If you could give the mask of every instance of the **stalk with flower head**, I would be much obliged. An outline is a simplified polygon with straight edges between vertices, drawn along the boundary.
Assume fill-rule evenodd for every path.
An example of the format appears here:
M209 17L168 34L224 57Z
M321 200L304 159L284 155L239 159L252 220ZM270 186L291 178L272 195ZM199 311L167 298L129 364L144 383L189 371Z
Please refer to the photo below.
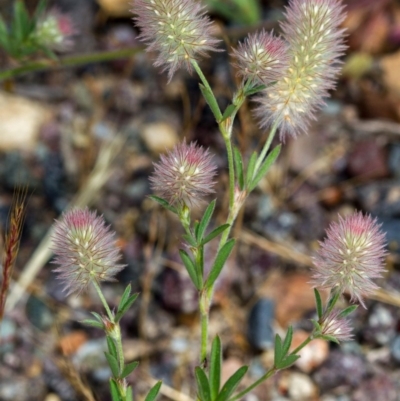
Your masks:
M86 319L81 323L101 329L106 333L108 351L104 353L110 367L112 374L110 381L110 387L113 401L128 401L133 400L132 389L127 383L126 378L138 366L138 362L125 363L122 345L121 332L119 324L120 320L136 300L138 294L131 294L131 285L127 287L122 296L116 312L111 310L99 286L102 281L115 281L114 276L126 266L119 263L121 257L115 242L114 234L106 225L103 219L87 209L75 209L65 213L60 220L55 223L53 237L53 251L55 255L54 263L58 265L56 271L63 282L68 294L79 293L87 289L92 285L95 289L106 311L106 315L102 315L92 312L94 319ZM146 400L153 401L158 393L161 384L159 381L150 391Z
M290 0L282 26L283 38L264 31L248 36L233 52L234 64L242 80L228 107L223 110L199 64L200 59L210 51L218 51L218 42L213 35L213 25L197 0L135 0L134 7L135 19L148 50L158 52L155 65L167 70L169 82L179 68L184 67L190 72L196 72L200 80L200 89L214 116L225 144L229 175L229 203L225 223L210 231L209 227L217 200L205 205L204 199L213 193L217 170L209 151L193 143L182 142L158 161L150 179L155 195L150 198L176 215L182 224L184 232L182 236L185 244L178 252L193 284L198 291L201 333L200 338L200 363L195 372L197 384L197 396L200 401L233 401L241 399L254 388L280 370L291 366L299 357L299 351L314 339L319 338L337 342L351 339L351 328L347 317L356 307L350 306L342 310L337 308L337 301L345 291L364 306L362 297L377 287L371 280L382 275L385 242L376 220L358 213L332 224L318 254L314 259L315 267L313 278L315 286L329 289L332 293L324 306L319 291L315 289L317 319L313 320L314 330L304 342L292 351L293 330L290 326L284 339L276 335L274 362L270 370L253 384L235 395L235 391L247 371L247 366L240 367L221 387L222 346L218 336L214 339L209 350L208 333L208 322L215 284L235 245L235 239L230 237L232 227L240 210L251 191L255 189L280 154L281 145L270 148L278 131L282 142L287 135L296 136L305 131L334 84L340 69L340 57L345 50L344 33L340 26L345 16L341 0ZM133 368L124 365L118 321L135 298L127 287L117 312L110 311L98 284L104 280L110 280L123 266L118 263L118 253L114 248L112 236L99 218L86 210L68 212L56 226L54 248L61 276L70 292L81 291L93 283L102 301L108 316L95 315L96 320L86 322L106 331L109 351L106 355L112 370L111 387L114 401L128 400L131 393L124 379L126 372ZM256 114L262 127L269 127L270 133L260 152L254 151L247 160L237 147L233 128L236 115L248 96L256 94ZM204 249L210 241L217 238L220 242L211 266L205 266ZM197 221L192 221L192 207L204 205L204 215Z

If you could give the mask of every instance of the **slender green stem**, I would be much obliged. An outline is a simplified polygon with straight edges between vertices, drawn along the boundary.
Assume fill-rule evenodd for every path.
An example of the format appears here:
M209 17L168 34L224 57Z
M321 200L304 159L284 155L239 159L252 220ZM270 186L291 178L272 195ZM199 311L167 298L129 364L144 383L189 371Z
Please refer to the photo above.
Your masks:
M277 124L275 123L272 127L269 134L266 142L257 160L254 171L254 175L256 175L261 165L264 160L273 140L277 130Z
M272 376L277 372L280 370L275 367L273 367L270 369L262 376L252 384L244 390L235 396L229 399L228 401L236 401L240 399L251 391L263 382ZM312 333L307 339L294 350L290 353L290 355L294 355L296 354L314 339L314 333Z
M239 400L263 382L275 374L277 370L275 368L271 368L261 377L251 385L241 392L235 396L229 399L228 401L235 401Z
M218 103L212 90L198 63L194 60L191 60L191 63L196 71L199 77L207 91L209 96L211 97L211 103L209 102L210 107L212 110L214 114L217 121L218 123L222 118L222 114L218 105Z
M114 317L110 309L104 296L98 283L94 280L93 279L93 284L104 307L111 322L114 323Z
M290 355L294 355L296 354L312 341L314 338L314 331L309 337L294 350L290 353Z
M112 51L105 51L61 57L57 61L48 59L28 62L23 65L0 71L0 81L13 78L19 75L22 75L27 73L70 67L85 64L102 62L131 57L132 56L142 51L143 47L139 47L119 49Z
M207 294L203 291L200 295L200 302L199 307L200 305L201 328L201 343L200 360L200 364L202 364L206 361L207 357L208 332L209 314L209 302Z
M229 210L233 209L234 205L235 197L235 179L234 162L232 144L230 138L224 138L227 152L228 163L229 175Z

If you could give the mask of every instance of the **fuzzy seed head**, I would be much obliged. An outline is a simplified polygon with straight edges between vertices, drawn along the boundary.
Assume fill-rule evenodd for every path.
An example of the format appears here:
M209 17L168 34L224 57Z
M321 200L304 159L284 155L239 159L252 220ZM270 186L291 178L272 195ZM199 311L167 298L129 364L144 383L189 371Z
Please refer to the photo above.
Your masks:
M345 318L340 316L341 311L337 310L333 310L327 315L322 317L322 321L320 322L321 328L321 333L328 336L335 337L339 341L349 341L352 337L352 328L349 320Z
M169 80L178 68L185 65L190 72L192 68L191 63L192 60L197 60L199 56L205 56L208 51L216 51L215 45L219 42L212 35L212 29L211 22L204 12L204 8L197 0L136 0L132 11L136 14L135 21L142 31L140 37L148 46L147 51L157 51L159 54L154 66L163 66L163 70L169 70Z
M269 91L258 98L259 105L256 112L260 119L262 128L277 123L282 140L286 134L294 136L307 130L310 120L315 118L315 112L322 107L324 103L323 99L328 96L328 90L334 88L337 75L340 71L340 57L346 48L344 44L344 30L339 27L345 16L341 0L290 0L289 6L286 10L286 20L282 25L284 37L289 42L289 54L290 58L289 67L284 77Z
M33 39L40 45L50 50L63 52L71 49L74 44L72 38L76 33L72 21L68 15L62 13L55 9L53 9L38 20L36 27L33 34Z
M170 203L178 206L193 205L199 204L204 197L214 192L213 187L215 183L213 180L216 173L216 165L213 163L212 158L208 151L199 146L194 143L187 144L184 142L175 147L171 152L161 156L160 162L155 164L154 172L150 178L153 190Z
M359 212L345 218L339 217L339 221L331 224L327 231L327 238L320 245L320 249L314 261L313 285L317 287L332 289L338 289L342 292L348 292L351 296L352 301L357 300L365 307L362 297L372 292L379 287L371 280L380 277L384 271L385 245L385 234L381 231L377 221L370 216Z
M285 41L268 33L263 30L247 37L244 42L239 44L238 48L233 50L233 54L236 59L235 65L238 71L238 75L255 83L262 84L268 84L281 78L288 66L289 58Z
M121 257L118 249L115 243L115 235L105 223L103 219L87 209L76 209L66 212L55 224L54 229L52 249L55 255L54 263L59 266L54 271L59 273L59 277L64 283L68 294L73 293L78 293L87 288L92 281L96 281L98 283L102 281L115 281L113 277L126 266L118 263Z

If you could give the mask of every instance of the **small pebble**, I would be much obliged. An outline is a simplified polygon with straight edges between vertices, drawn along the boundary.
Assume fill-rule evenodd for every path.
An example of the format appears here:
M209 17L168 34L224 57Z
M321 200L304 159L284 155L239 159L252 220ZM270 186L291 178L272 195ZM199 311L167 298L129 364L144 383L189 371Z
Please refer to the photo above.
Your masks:
M266 350L273 347L274 341L274 334L272 326L275 315L275 303L271 299L263 298L258 301L253 307L250 312L248 323L248 338L251 345L258 350Z

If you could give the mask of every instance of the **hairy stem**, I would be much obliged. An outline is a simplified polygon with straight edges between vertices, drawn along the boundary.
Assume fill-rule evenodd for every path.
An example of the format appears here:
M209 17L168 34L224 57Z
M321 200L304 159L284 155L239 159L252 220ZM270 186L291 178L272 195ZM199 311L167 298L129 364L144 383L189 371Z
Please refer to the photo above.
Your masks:
M114 317L110 309L104 296L98 283L94 280L92 280L93 284L102 303L107 313L108 317L113 324L114 322Z
M200 308L201 330L201 343L200 360L200 364L203 365L207 359L208 332L209 314L209 302L208 298L207 293L203 291L200 295L200 300L199 304Z
M263 162L268 151L275 136L277 129L277 124L274 124L271 129L266 142L256 162L255 168L254 171L254 176L256 175L262 163Z

